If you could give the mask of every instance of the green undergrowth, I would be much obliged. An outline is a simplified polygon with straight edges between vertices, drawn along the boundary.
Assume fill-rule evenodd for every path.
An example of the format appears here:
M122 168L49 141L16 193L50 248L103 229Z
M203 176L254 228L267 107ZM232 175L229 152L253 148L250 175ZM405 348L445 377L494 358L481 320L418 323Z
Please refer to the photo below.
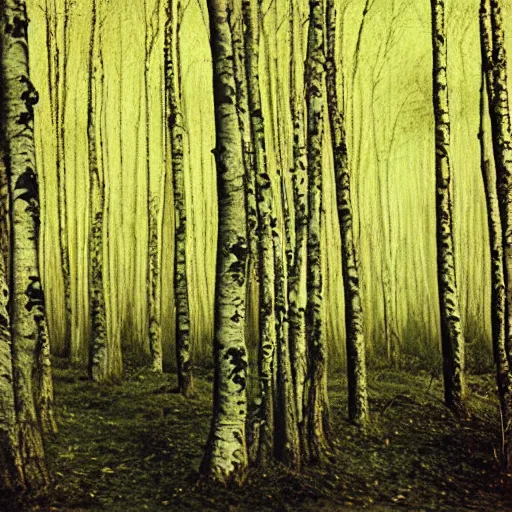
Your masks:
M394 510L457 511L461 510L500 511L512 510L509 477L499 470L500 435L492 374L468 378L469 402L467 418L458 419L443 407L441 382L427 373L409 373L386 370L373 371L370 381L370 399L373 421L364 434L345 420L346 400L344 375L332 375L330 388L332 433L332 448L325 463L296 474L278 466L262 469L251 469L243 488L201 482L197 472L208 431L211 414L211 373L196 377L196 395L188 400L173 392L175 375L158 376L146 371L130 371L121 385L101 386L88 382L82 370L55 366L56 403L60 432L48 443L47 450L54 481L48 502L22 510L93 511L164 511L199 510L239 511Z

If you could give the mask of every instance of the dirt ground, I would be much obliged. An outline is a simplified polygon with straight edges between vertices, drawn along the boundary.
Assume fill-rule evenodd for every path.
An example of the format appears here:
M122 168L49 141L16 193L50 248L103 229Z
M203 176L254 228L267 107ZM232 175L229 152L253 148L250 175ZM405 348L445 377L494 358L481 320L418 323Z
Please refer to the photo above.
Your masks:
M345 378L331 375L330 397L332 449L326 464L308 468L300 474L278 467L251 470L243 487L223 487L202 482L197 472L208 431L211 414L211 375L206 374L196 380L196 395L188 400L172 392L175 375L156 376L146 371L131 371L122 385L100 386L90 383L82 370L60 367L56 363L55 374L56 403L60 432L46 447L55 480L49 498L36 504L16 506L13 500L0 501L0 510L81 511L231 511L336 511L368 509L372 511L404 510L417 511L512 511L512 477L499 470L500 433L493 375L469 376L468 418L457 419L443 407L441 382L422 372L415 374L386 370L371 371L370 388L372 423L364 435L346 421Z

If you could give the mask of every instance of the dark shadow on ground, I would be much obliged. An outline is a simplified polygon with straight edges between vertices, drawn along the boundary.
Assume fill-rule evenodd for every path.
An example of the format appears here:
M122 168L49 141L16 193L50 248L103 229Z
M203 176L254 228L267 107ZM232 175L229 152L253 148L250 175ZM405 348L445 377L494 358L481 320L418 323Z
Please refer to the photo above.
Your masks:
M450 511L512 511L511 478L500 471L496 458L501 443L493 375L469 377L469 418L457 419L443 407L441 384L422 372L415 375L389 370L374 371L369 384L373 422L364 435L345 420L346 402L344 376L332 374L330 390L332 427L332 450L326 465L308 468L300 475L279 467L250 471L244 488L224 487L197 483L197 473L209 427L211 408L211 377L196 378L196 395L189 400L169 392L175 384L175 375L156 376L147 371L132 371L122 385L101 387L85 380L82 370L55 367L55 390L60 432L46 447L55 480L48 502L23 510L96 511L128 512L197 510L242 511L333 511L369 509L373 510Z

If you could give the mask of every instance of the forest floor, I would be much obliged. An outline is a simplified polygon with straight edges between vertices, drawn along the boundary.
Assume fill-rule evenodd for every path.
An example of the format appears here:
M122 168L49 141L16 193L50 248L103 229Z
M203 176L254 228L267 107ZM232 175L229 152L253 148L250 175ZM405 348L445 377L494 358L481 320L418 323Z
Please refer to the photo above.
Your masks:
M345 379L331 377L330 395L332 428L332 451L329 462L321 466L307 468L302 474L292 473L281 467L250 471L243 489L198 483L198 469L209 427L211 414L211 375L196 379L196 395L188 400L170 391L175 383L175 375L156 376L147 371L130 371L122 385L100 386L88 382L82 370L61 367L58 361L55 367L55 391L60 433L48 443L47 452L55 480L48 503L22 507L23 511L180 511L336 511L370 509L377 512L397 509L417 511L512 511L512 475L501 474L496 458L500 443L493 375L469 377L469 416L463 420L455 417L443 407L441 382L425 373L412 374L388 370L372 370L370 380L370 401L373 417L372 424L364 435L346 421Z

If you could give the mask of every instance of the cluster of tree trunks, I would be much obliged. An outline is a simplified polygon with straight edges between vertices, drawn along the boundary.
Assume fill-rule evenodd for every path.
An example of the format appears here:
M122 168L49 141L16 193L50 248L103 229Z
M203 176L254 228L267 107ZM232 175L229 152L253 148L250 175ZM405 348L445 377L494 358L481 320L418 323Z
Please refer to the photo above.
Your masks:
M264 120L260 63L262 0L207 0L212 53L216 138L215 151L219 213L215 299L213 419L201 471L214 481L243 481L250 462L263 465L276 460L298 470L303 464L323 460L329 447L329 402L327 390L327 348L323 323L322 226L324 143L331 140L340 233L345 307L349 420L364 428L369 420L363 315L351 190L351 174L343 103L338 91L340 63L336 48L336 1L310 0L303 94L294 53L303 54L294 1L289 3L290 83L289 111L293 138L292 164L289 174L293 196L293 217L288 204L287 183L282 169L272 169L267 156L268 127L275 119ZM26 6L24 0L4 0L1 11L2 45L1 64L3 117L0 127L2 162L0 166L0 481L3 487L44 491L50 481L44 454L43 436L55 432L49 340L38 260L39 197L35 157L33 119L38 96L29 78ZM482 70L480 121L481 169L487 205L491 262L493 347L503 431L503 461L507 467L512 461L512 134L507 83L507 60L500 0L481 0L480 15ZM464 344L457 285L453 230L453 202L444 0L431 0L435 147L437 261L445 404L458 414L464 413ZM121 345L109 336L106 318L105 283L105 187L101 119L104 106L101 31L101 0L92 0L90 35L87 124L90 187L89 278L89 306L91 314L89 377L96 382L111 382L122 378ZM187 397L193 391L187 270L187 220L184 153L186 135L181 94L179 38L183 9L180 0L168 0L166 7L164 54L167 132L171 158L175 224L174 281L176 312L176 354L179 391ZM65 76L67 53L63 64L48 57L51 84L52 117L58 140L56 158L59 201L59 250L63 261L66 353L72 359L76 348L71 339L71 309L64 151L65 88L58 80L62 69ZM150 190L149 151L146 155L147 178L149 346L153 371L163 371L160 313L160 277L158 211ZM246 310L257 294L258 392L255 417L248 418L248 341L253 333L247 330ZM149 100L148 84L149 62L156 35L156 22L149 33L146 14L145 68L146 104ZM69 2L65 1L64 41L66 45ZM55 27L55 18L47 17L49 34ZM55 41L48 35L50 54ZM279 144L279 129L272 134ZM149 117L145 134L149 138Z
M118 381L122 375L122 356L120 342L110 335L106 320L105 279L106 273L105 262L104 226L106 213L105 194L104 163L102 157L101 117L104 105L103 84L104 79L101 34L101 29L98 24L101 8L100 0L94 0L92 4L89 51L88 112L87 128L89 155L90 197L89 269L89 304L91 316L91 336L89 362L89 372L91 379L100 382ZM173 188L175 229L174 260L174 295L176 310L176 330L175 334L178 383L178 390L186 396L194 392L191 368L190 319L187 272L187 224L184 157L185 131L181 100L181 83L179 69L179 37L183 9L180 0L167 0L164 40L165 97L167 125L167 136L170 150ZM147 270L148 318L148 341L152 370L159 373L163 371L162 341L160 320L161 314L161 293L160 250L157 199L151 194L149 145L150 129L149 108L146 108L146 167L148 191L147 202L148 249ZM145 13L145 57L144 68L145 102L149 106L149 65L158 32L158 2L148 24L147 5Z
M230 71L235 78L230 99L239 109L238 122L242 136L236 140L246 178L245 205L251 204L254 184L257 216L249 208L249 220L238 235L252 233L256 224L260 308L258 374L260 386L257 418L251 429L255 460L261 464L273 457L298 467L303 460L320 460L328 445L327 352L322 328L321 219L325 95L327 101L335 170L342 253L347 333L347 366L349 386L349 418L362 426L369 420L365 360L365 345L356 246L354 241L350 175L344 116L337 93L336 40L336 15L334 1L323 2L310 0L305 86L306 126L303 126L302 100L297 93L295 65L291 56L290 71L291 98L290 102L294 139L292 176L296 233L295 248L292 247L285 201L281 204L287 236L286 259L282 259L283 249L277 230L279 209L274 203L272 174L268 168L265 147L265 128L259 81L259 25L262 15L260 2L244 0L242 4L245 69L242 65L240 42L242 37L237 20L229 26L219 27L222 18L229 23L227 3L209 2L210 14L217 19L212 25L212 46L215 68L222 47L222 58L233 62ZM499 1L481 3L482 55L490 108L494 158L497 170L495 179L484 142L482 105L482 168L488 204L490 237L493 262L493 334L504 435L504 458L508 461L510 445L510 323L507 317L510 285L507 270L511 265L510 192L512 143L509 113L504 40ZM459 414L464 413L464 343L457 286L453 234L453 198L450 155L450 121L447 75L447 50L444 0L432 0L433 106L435 125L436 213L438 280L445 393L445 404ZM307 268L305 312L303 317L300 303L303 268ZM295 46L294 5L290 9L290 45ZM287 293L283 296L285 266L291 267ZM225 473L221 476L207 471L210 475L223 480L241 476ZM223 399L217 386L215 396L216 404ZM217 316L222 318L221 304L217 301ZM216 407L214 414L225 413L225 409ZM223 169L218 158L219 180ZM283 330L285 318L291 324ZM218 122L217 131L225 128ZM288 432L291 421L295 426Z
M260 76L260 26L263 15L260 0L208 1L213 61L217 139L216 155L219 190L219 230L216 307L214 418L202 470L210 477L221 481L242 479L249 460L261 466L275 459L297 469L303 464L323 460L329 445L329 406L327 392L327 350L323 326L322 239L322 176L324 132L331 127L343 248L342 253L346 298L350 393L349 417L362 426L368 419L364 338L356 250L353 233L349 167L343 115L336 92L335 41L335 15L332 1L325 13L322 1L309 1L309 26L304 88L305 96L301 94L294 53L302 50L293 3L289 8L290 74L290 109L293 132L293 164L289 174L293 189L295 238L291 236L292 219L287 201L286 182L280 170L268 167L266 128L274 119L264 120ZM233 289L232 277L224 271L232 253L226 233L235 234L246 243L250 260L257 263L259 312L258 347L258 373L259 391L254 406L256 414L247 419L247 435L239 423L232 423L233 414L246 415L246 348L241 339L235 340L233 334L245 315L245 298ZM331 26L327 40L328 56L327 96L329 104L329 126L324 120L325 90L325 54L324 26ZM234 206L235 197L243 205L244 219L227 214L225 208ZM249 288L254 275L250 264L238 279ZM223 354L237 341L236 351L245 356L237 361ZM238 407L234 406L234 379L245 382L238 390ZM242 253L240 247L237 261L227 268L241 272ZM226 173L235 171L235 165L244 172L240 182ZM230 328L219 329L229 315ZM216 460L221 449L225 451L222 464ZM232 433L236 425L238 436Z

